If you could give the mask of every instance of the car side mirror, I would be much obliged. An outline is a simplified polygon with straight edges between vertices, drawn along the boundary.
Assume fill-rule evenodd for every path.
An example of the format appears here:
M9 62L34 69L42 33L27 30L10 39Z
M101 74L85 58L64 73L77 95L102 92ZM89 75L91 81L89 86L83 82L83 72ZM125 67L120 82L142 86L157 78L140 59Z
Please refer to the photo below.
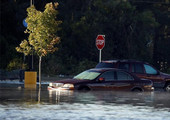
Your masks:
M97 80L100 82L106 81L105 80L105 78L101 77Z

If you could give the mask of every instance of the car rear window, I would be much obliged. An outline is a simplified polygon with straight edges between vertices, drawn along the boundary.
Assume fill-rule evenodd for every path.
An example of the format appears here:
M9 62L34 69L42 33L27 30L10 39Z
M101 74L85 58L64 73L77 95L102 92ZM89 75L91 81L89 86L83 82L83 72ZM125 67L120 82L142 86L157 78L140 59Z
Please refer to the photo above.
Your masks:
M97 68L115 68L115 63L107 63L101 62L97 64L96 67Z

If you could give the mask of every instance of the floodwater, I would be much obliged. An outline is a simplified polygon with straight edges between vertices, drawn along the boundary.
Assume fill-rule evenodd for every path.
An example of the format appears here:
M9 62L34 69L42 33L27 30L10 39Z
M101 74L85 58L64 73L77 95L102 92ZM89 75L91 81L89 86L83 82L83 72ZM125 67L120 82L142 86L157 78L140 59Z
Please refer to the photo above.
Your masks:
M124 92L102 91L91 91L87 92L71 91L49 91L45 88L38 90L32 90L17 88L0 88L0 120L60 120L170 120L170 93L162 91L148 92Z

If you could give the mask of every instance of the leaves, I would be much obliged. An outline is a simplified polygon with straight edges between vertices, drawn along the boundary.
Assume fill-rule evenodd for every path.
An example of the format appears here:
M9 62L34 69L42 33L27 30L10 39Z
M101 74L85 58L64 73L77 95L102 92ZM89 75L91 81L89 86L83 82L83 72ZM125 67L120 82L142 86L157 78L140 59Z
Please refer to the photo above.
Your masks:
M0 43L1 53L1 66L6 67L10 60L18 56L22 57L22 55L16 53L15 46L29 34L27 41L30 47L34 47L36 54L41 55L41 54L46 55L59 49L52 58L49 56L45 64L53 66L53 63L47 61L59 61L57 64L59 65L58 72L64 67L66 71L73 69L76 71L75 66L77 66L80 61L84 61L87 57L89 61L94 61L98 62L98 51L94 45L97 34L106 34L106 43L105 47L102 51L102 59L136 59L149 61L151 60L155 65L159 61L166 61L170 66L169 48L170 44L169 39L169 24L170 24L168 15L168 3L161 2L149 2L145 1L141 2L138 1L116 0L59 0L60 6L59 10L60 14L56 10L58 3L54 4L47 4L45 7L46 1L35 1L35 6L31 6L28 13L29 13L26 21L30 23L25 33L28 33L23 35L24 26L22 25L22 21L25 17L25 9L29 3L29 1L22 1L18 2L10 1L5 1L0 4L2 11L0 12L1 16L1 34L0 38L1 44ZM55 32L58 30L63 42L57 39L55 44L50 42L58 36ZM58 17L63 20L62 29L60 27L61 21L57 21ZM42 10L45 5L44 11L37 11L36 8ZM55 20L50 18L55 15ZM48 33L53 31L54 35ZM47 38L54 38L48 41ZM45 13L47 17L42 17ZM46 71L46 67L44 67L43 71ZM42 50L40 45L44 46ZM41 33L37 32L41 30ZM60 45L56 44L60 43Z
M32 6L27 9L28 15L26 19L28 26L25 32L25 33L29 33L28 42L25 40L21 42L20 47L18 47L16 48L18 52L22 52L26 55L30 54L31 49L33 49L35 53L39 56L45 56L49 53L52 53L59 49L54 45L59 44L60 40L60 39L57 35L57 31L61 29L58 26L63 22L59 21L56 21L56 17L58 13L58 11L54 8L57 8L58 4L59 3L55 3L54 5L51 3L47 3L49 4L46 4L44 12L43 12L36 10L35 6ZM32 47L29 47L30 46Z
M32 49L30 45L29 47L29 44L27 40L23 40L20 44L20 47L16 47L17 52L24 53L26 55L32 54Z

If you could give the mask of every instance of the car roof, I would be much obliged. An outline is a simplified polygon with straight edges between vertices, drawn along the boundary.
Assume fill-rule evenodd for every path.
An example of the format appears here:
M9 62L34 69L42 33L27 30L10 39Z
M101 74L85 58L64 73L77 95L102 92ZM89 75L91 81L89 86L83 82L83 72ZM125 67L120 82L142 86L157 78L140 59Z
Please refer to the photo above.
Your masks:
M103 60L102 63L111 63L124 62L129 62L134 63L132 62L139 63L144 63L148 64L148 63L141 61L130 59L125 59L121 60Z
M140 78L133 74L125 70L116 68L93 68L88 70L89 71L93 71L100 72L104 72L109 70L122 71L127 73L134 77L134 78L139 79L140 79Z
M110 70L123 71L128 72L126 71L121 69L115 68L93 68L88 70L93 71L95 71L102 72Z

